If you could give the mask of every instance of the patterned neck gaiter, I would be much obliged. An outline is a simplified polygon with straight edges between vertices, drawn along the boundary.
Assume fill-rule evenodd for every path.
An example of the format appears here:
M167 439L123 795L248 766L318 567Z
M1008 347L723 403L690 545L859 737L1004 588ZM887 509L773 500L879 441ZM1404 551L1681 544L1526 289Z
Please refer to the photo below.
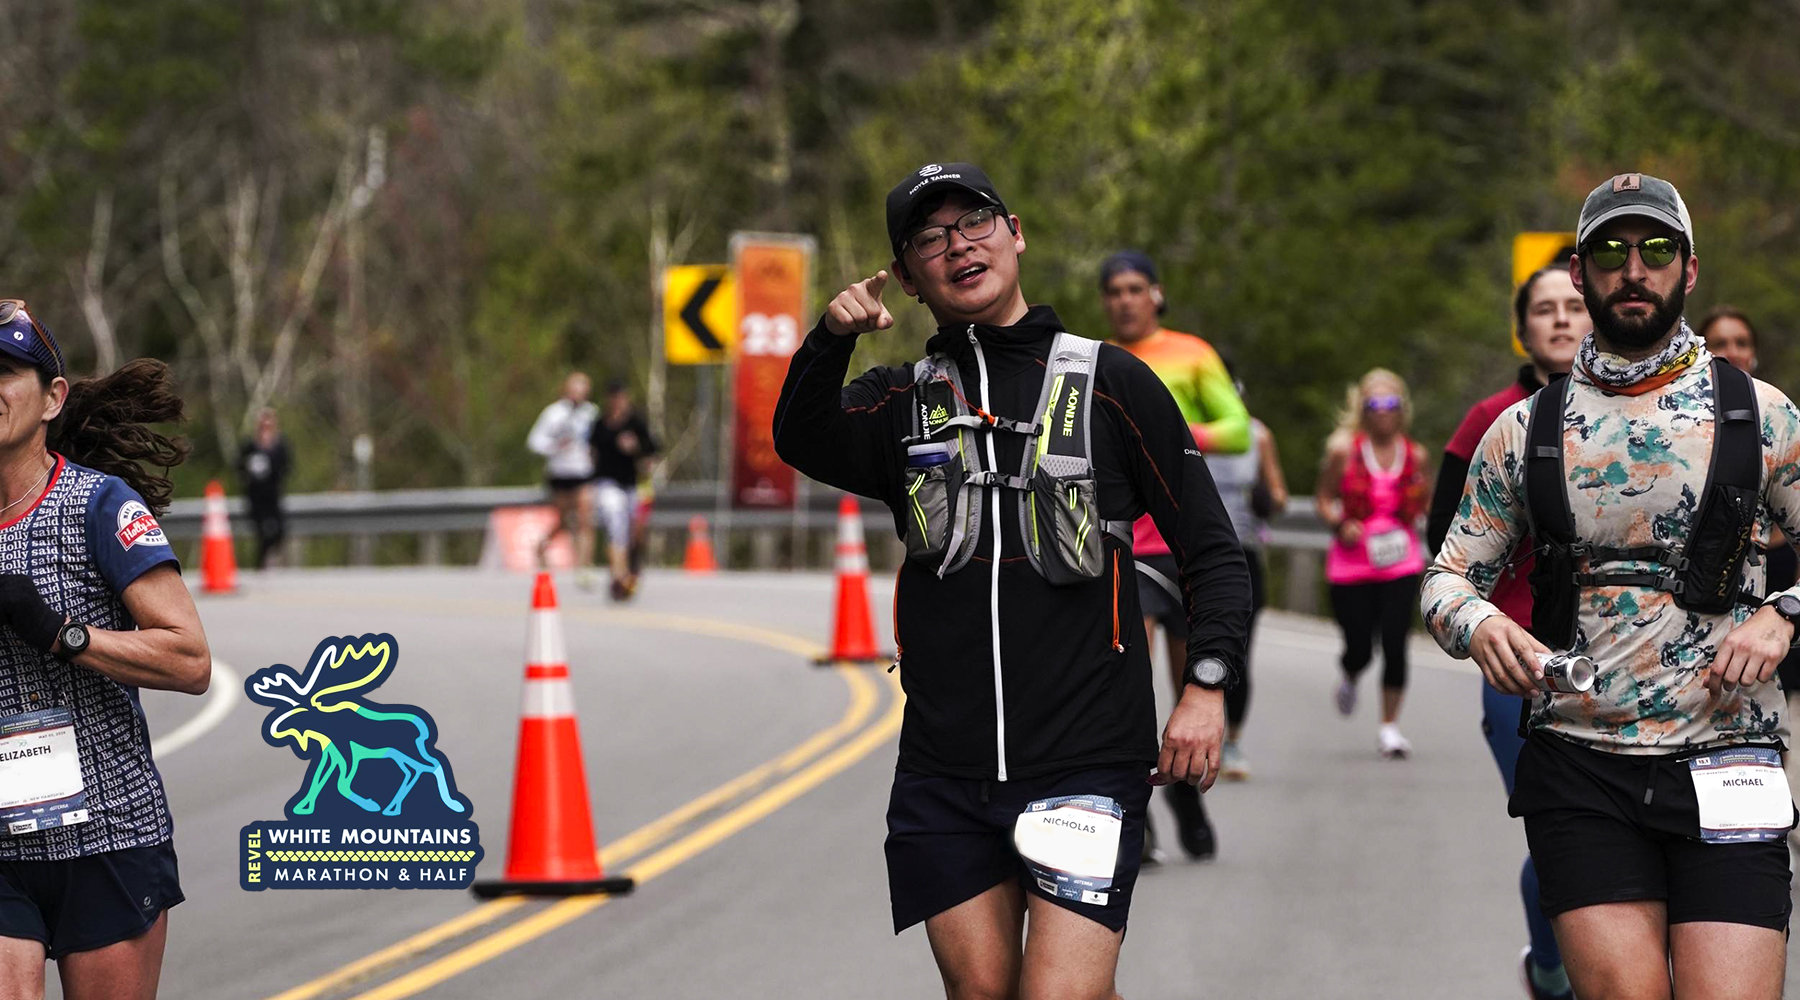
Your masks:
M1655 355L1636 361L1630 361L1618 355L1600 352L1596 344L1595 335L1591 332L1580 345L1578 358L1580 366L1594 382L1612 391L1641 390L1655 387L1641 384L1654 379L1657 386L1665 383L1691 364L1698 353L1702 343L1683 318L1676 334L1664 348Z

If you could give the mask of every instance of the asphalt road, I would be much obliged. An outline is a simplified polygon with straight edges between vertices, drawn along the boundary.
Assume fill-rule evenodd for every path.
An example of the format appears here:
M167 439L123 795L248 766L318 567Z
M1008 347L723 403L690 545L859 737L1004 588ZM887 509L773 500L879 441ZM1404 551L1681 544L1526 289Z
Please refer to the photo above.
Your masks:
M737 574L708 578L656 574L628 609L563 584L564 618L590 791L607 872L637 875L637 893L608 901L481 904L463 891L243 891L238 884L237 830L253 820L277 819L304 766L258 736L265 711L224 682L206 699L146 693L153 734L185 743L158 754L174 805L186 903L173 911L162 995L185 999L475 997L925 997L942 994L921 928L892 936L881 846L899 703L891 675L869 668L815 668L805 660L826 638L832 581L826 576ZM1222 850L1216 862L1168 864L1140 880L1118 980L1126 998L1517 998L1516 958L1525 936L1516 887L1524 843L1479 730L1478 678L1419 637L1403 727L1417 748L1413 760L1386 762L1375 754L1375 672L1354 718L1342 720L1331 706L1338 642L1327 623L1271 614L1256 639L1256 693L1246 742L1255 776L1208 795ZM530 580L471 572L410 570L245 575L241 594L200 601L215 656L239 677L272 663L300 663L323 636L391 631L401 643L399 668L375 697L425 707L483 833L485 877L504 866ZM887 589L875 582L877 620L886 628Z

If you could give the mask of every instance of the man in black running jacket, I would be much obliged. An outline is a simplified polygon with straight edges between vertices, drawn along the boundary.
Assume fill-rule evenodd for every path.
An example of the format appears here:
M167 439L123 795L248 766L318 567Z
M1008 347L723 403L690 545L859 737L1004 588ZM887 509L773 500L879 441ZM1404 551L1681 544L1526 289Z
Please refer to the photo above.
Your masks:
M1242 666L1250 608L1249 579L1242 551L1189 429L1168 389L1147 366L1119 348L1100 344L1094 373L1091 452L1099 518L1126 523L1148 511L1178 557L1190 628L1187 684L1158 745L1149 644L1145 641L1129 542L1105 533L1102 569L1097 577L1054 586L1027 557L1017 489L997 484L972 491L984 514L968 563L950 573L909 558L897 578L896 629L901 677L907 697L886 845L896 932L923 919L950 997L1030 994L1055 981L1059 995L1108 997L1141 853L1150 784L1176 780L1211 787L1222 737L1222 690ZM894 272L905 291L927 304L940 328L925 349L955 361L969 412L1030 423L1044 387L1046 358L1062 323L1047 305L1027 307L1017 276L1025 236L984 175L970 164L931 164L911 175L888 196L887 211ZM794 356L775 416L775 444L784 461L821 482L887 503L904 538L910 516L907 436L913 433L913 368L879 366L844 384L857 336L894 325L881 301L887 270L840 292ZM1081 834L1117 838L1111 881L1092 891L1056 859L1083 855L1093 845L1040 841L1030 821L1078 806L1097 816L1115 806L1116 825L1075 823ZM974 434L992 470L1018 471L1027 437L1016 432ZM1021 940L1025 912L1032 914L1030 941Z

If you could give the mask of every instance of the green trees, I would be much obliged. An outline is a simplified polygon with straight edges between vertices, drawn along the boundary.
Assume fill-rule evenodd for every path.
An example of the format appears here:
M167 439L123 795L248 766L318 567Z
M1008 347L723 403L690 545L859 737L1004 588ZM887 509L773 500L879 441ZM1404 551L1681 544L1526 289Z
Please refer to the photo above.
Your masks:
M0 8L14 70L0 81L1 292L31 297L82 367L151 352L175 362L193 405L198 456L187 490L226 464L258 407L281 408L297 447L299 489L351 484L350 440L372 436L378 486L530 481L538 471L521 437L569 366L646 385L657 262L720 259L733 229L793 229L818 236L820 296L887 264L880 198L901 174L933 159L982 162L1025 223L1027 295L1054 305L1078 332L1103 334L1093 271L1106 252L1133 245L1157 256L1170 297L1169 325L1202 333L1232 355L1302 488L1345 382L1378 363L1413 383L1423 441L1441 442L1469 402L1507 378L1507 245L1516 229L1568 227L1586 190L1617 169L1660 171L1684 188L1696 218L1704 271L1691 313L1726 299L1752 312L1764 334L1765 374L1779 382L1799 359L1781 336L1800 319L1792 238L1800 134L1792 4L1372 0L1350 6L1250 0L900 2L896 0L448 0L81 0ZM677 369L659 389L657 409L683 475L700 468L698 371ZM862 341L868 362L916 355L930 321L896 294L898 330Z

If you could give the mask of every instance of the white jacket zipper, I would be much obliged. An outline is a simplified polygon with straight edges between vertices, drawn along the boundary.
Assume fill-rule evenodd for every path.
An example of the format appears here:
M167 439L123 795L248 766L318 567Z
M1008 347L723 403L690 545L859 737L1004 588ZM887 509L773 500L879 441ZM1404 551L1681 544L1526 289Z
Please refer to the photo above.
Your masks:
M990 622L996 716L997 780L1006 782L1005 720L999 615L999 583L1003 529L1001 517L1001 488L996 485L989 490L992 499L991 520L994 543L993 548L990 596ZM972 323L967 330L967 336L974 350L978 367L978 386L983 409L992 409L984 354L975 333L975 327ZM994 433L986 433L987 470L996 472L998 467Z

